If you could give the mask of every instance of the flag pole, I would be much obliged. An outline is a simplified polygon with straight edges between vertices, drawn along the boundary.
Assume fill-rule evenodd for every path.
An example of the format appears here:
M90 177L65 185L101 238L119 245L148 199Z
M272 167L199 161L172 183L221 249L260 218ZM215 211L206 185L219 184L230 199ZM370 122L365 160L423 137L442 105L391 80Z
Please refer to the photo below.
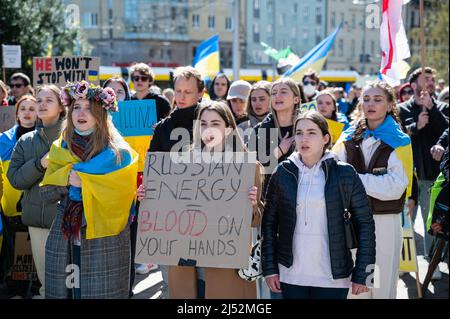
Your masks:
M420 58L421 68L422 80L420 84L422 88L425 88L426 81L425 78L425 44L426 46L425 39L425 33L424 12L424 0L420 0L419 3L419 7L420 29ZM422 111L426 111L426 107L422 106Z

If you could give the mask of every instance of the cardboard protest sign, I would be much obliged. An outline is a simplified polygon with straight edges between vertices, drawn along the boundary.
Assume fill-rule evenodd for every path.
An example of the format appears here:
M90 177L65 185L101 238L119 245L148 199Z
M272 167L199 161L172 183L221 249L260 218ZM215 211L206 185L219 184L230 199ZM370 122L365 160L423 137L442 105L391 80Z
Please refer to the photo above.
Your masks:
M0 106L0 133L4 132L8 130L14 126L16 122L15 107L14 105L10 105L8 106Z
M342 123L332 120L328 119L325 121L327 121L329 128L329 129L331 136L332 142L334 145L339 138L342 132L345 125L346 124Z
M37 280L37 274L32 254L31 244L28 232L16 232L15 237L14 258L14 262L11 273L12 280L26 280L24 281L33 280L33 281Z
M154 100L134 100L130 101L119 101L119 111L113 114L113 123L124 138L135 151L139 154L138 167L139 172L143 172L146 155L153 135L153 127L157 122L156 104Z
M147 153L143 182L146 187L146 198L141 203L138 223L139 227L136 248L136 263L153 263L167 265L182 265L225 268L238 268L247 267L250 247L252 208L248 198L248 190L254 183L255 159L240 161L206 160L186 161L182 163L171 160L171 153Z
M410 217L408 215L408 211L405 204L405 208L400 216L402 221L403 231L403 242L402 251L400 257L400 265L399 270L402 272L418 272L418 267L416 249L414 237L414 232L411 221Z
M302 104L301 104L300 108L301 112L303 112L311 110L317 110L317 101L315 100L310 102Z
M3 68L20 68L22 67L21 60L21 46L19 45L3 45L2 43L3 61Z
M97 85L99 84L99 76L100 58L96 57L72 56L59 56L55 57L33 57L33 86L35 87L46 84L54 84L59 87L65 86L67 82L75 82L84 80Z

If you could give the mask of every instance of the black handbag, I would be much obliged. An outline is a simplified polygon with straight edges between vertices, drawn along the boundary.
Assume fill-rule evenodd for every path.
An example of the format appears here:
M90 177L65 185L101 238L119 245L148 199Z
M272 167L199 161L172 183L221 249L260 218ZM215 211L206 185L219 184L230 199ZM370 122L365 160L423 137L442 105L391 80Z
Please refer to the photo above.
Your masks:
M338 175L338 182L340 195L344 210L343 216L344 224L345 239L347 248L349 249L353 249L358 247L358 237L353 224L350 211L348 209L348 205L345 199L344 193L340 180L339 173L337 173Z

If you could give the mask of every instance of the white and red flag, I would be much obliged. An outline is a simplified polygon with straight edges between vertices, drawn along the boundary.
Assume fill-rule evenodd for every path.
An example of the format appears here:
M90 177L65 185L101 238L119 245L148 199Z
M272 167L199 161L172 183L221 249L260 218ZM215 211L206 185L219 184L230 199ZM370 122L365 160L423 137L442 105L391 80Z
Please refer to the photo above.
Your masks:
M404 79L409 69L409 65L404 60L410 57L410 53L408 41L402 19L402 6L406 4L411 0L383 0L382 5L382 23L380 29L380 44L382 52L382 57L380 73L382 78L392 86L399 85L401 79Z

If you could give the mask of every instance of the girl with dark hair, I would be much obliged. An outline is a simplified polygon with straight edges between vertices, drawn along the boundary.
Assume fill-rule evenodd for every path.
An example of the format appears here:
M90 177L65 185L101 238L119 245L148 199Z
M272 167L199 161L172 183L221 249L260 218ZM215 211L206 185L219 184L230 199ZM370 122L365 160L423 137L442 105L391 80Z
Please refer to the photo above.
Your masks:
M130 100L130 91L128 86L124 79L120 77L112 77L105 81L103 88L110 87L113 89L116 95L117 99L117 101L125 101Z
M218 73L214 78L211 83L209 87L209 91L210 99L214 101L222 100L226 100L231 83L230 79L223 73Z
M327 150L331 144L331 138L326 119L316 111L308 111L299 115L294 124L295 150L288 159L280 163L271 177L267 191L262 223L262 258L263 274L270 289L274 292L281 292L284 299L346 299L350 286L354 295L368 291L367 279L370 272L367 267L375 262L375 246L374 221L369 207L366 193L360 179L354 169L349 165L338 161ZM345 209L348 209L355 232L359 234L357 259L354 267L349 248L346 244L345 235Z

